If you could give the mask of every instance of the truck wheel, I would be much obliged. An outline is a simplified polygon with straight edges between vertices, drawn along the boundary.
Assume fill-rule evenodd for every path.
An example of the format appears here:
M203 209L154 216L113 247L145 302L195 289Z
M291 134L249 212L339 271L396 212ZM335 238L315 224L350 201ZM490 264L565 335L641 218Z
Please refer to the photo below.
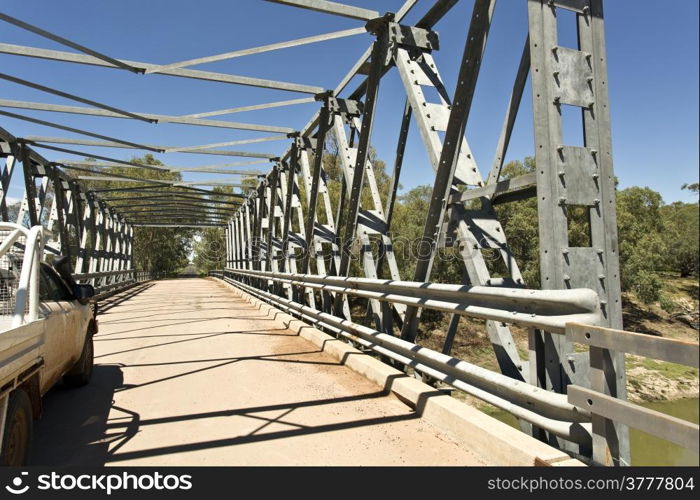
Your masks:
M72 369L63 376L63 380L65 384L71 387L79 387L88 384L91 378L93 367L94 354L93 345L93 340L92 335L88 335L87 337L80 357Z
M29 397L25 391L21 389L17 389L9 395L7 412L5 421L2 448L0 455L0 464L4 466L25 466L28 460L33 428L32 406Z

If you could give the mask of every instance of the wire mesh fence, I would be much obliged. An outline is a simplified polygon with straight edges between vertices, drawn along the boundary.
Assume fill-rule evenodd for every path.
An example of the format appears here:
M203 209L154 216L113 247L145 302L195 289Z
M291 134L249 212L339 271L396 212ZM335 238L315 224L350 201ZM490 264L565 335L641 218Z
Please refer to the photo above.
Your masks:
M20 235L15 241L0 253L0 316L11 316L15 313L17 293L18 289L26 245L26 236ZM4 242L15 235L16 231L7 229L0 229L0 248ZM28 301L25 305L25 313L27 312L28 306Z

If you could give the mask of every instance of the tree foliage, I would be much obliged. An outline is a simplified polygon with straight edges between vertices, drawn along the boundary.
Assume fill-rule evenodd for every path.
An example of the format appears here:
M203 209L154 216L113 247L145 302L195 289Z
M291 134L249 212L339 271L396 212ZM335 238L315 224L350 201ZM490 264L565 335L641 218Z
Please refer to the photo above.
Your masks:
M700 258L699 242L700 238L699 230L700 224L698 207L697 203L692 204L679 202L675 202L662 207L661 211L666 232L667 256L666 267L679 273L681 277L687 277L691 275L698 275L698 265Z
M193 263L200 273L207 273L212 270L223 269L227 263L225 261L226 255L225 232L223 228L217 227L205 228L197 232L193 238ZM212 191L222 193L233 193L233 186L215 186ZM211 200L230 201L230 198L225 196L218 196L214 194L209 196ZM252 181L247 184L252 186Z
M659 193L647 187L631 187L617 192L617 210L620 271L622 290L634 292L644 303L662 299L662 282L657 274L661 271L672 271L683 277L698 274L699 251L698 246L699 236L698 203L677 202L665 205ZM536 198L497 205L496 210L512 251L520 268L526 286L536 288L540 287L539 268L539 229ZM412 189L398 199L392 226L392 236L395 242L415 241L422 236L425 218L430 201L432 186L424 185ZM584 207L576 207L569 213L569 237L571 246L589 246L589 225ZM441 261L437 260L430 280L458 283L461 278L461 267L450 265L460 259ZM534 158L526 158L524 162L513 161L503 167L502 178L513 178L535 170ZM412 279L416 261L415 257L398 250L397 258L403 279ZM486 253L488 263L493 276L505 276L506 272L499 259L489 259ZM687 189L696 190L691 184Z

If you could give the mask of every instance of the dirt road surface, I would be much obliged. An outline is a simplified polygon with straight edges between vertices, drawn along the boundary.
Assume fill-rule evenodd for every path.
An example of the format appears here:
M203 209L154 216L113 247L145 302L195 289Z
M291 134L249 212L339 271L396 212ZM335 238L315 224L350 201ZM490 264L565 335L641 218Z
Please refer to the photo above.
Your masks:
M95 366L92 383L80 389L68 389L59 384L44 398L44 414L35 431L32 463L39 465L458 465L481 465L483 460L453 442L435 427L417 417L409 407L291 331L282 329L254 306L215 281L197 278L151 282L109 299L99 317L101 331L95 338Z

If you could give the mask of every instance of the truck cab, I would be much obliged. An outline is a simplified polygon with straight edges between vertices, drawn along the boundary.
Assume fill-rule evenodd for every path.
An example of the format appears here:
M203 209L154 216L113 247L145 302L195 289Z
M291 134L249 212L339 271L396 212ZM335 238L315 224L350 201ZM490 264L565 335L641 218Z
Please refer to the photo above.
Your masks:
M98 330L90 299L94 294L93 286L76 283L69 270L70 263L67 258L53 259L53 266L44 261L44 244L49 235L39 226L29 229L11 223L0 223L0 465L26 465L31 445L33 421L41 416L41 397L60 381L74 388L89 383L92 374L93 358L93 336Z

